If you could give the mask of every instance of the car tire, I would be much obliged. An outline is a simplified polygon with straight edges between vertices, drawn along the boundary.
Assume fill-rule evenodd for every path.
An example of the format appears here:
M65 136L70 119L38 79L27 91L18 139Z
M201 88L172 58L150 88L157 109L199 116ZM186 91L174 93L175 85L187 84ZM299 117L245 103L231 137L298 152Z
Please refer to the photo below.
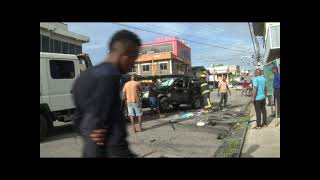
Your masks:
M172 105L172 106L176 109L180 107L180 104L176 104Z
M193 109L200 109L201 107L201 99L198 97L197 96L194 100L194 102L192 104Z
M169 103L168 98L164 97L160 99L160 111L163 112L167 112L169 109Z
M41 115L40 116L40 141L41 141L47 136L48 130L48 124L46 119Z

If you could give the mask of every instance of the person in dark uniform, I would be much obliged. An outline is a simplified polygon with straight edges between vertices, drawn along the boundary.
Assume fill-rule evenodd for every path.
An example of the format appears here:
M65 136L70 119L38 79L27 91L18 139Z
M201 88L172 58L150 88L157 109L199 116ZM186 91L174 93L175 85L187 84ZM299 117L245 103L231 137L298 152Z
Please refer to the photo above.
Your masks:
M275 101L277 104L277 112L278 114L276 115L280 116L280 73L278 72L278 68L279 67L275 66L272 69L272 71L274 74L273 89L274 87L274 97Z
M80 75L80 76L76 81L73 88L74 101L76 108L73 120L76 130L84 140L83 157L136 157L129 149L128 144L126 140L127 134L125 119L120 108L120 76L131 70L138 55L141 44L141 41L137 35L127 30L121 30L114 34L109 43L109 49L110 53L104 62L88 69Z
M203 72L200 76L201 92L203 98L204 112L208 112L212 110L212 108L210 100L210 93L209 86L206 80L206 76Z

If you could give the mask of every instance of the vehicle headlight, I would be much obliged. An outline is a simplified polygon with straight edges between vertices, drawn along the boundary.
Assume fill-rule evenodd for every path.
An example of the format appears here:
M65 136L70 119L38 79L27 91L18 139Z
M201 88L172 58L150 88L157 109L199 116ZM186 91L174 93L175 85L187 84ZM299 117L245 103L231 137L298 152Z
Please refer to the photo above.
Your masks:
M171 97L171 93L169 93L166 95L170 98Z

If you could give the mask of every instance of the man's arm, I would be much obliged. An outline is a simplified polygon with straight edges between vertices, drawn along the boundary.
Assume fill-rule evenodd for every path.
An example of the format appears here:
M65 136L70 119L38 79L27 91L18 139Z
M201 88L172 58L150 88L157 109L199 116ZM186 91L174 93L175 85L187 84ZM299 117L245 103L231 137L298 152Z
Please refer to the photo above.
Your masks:
M231 94L231 92L227 83L227 89L229 93L230 96Z
M257 89L255 86L253 89L253 101L255 101L256 97L256 93Z
M219 81L218 86L218 96L220 96L220 91L221 85Z
M143 92L142 91L142 87L140 83L138 83L138 87L139 91Z
M265 83L265 95L267 95L268 90L267 83Z
M253 91L253 100L252 101L254 102L256 98L257 88L257 84L258 86L256 79L254 79L253 83L252 81Z

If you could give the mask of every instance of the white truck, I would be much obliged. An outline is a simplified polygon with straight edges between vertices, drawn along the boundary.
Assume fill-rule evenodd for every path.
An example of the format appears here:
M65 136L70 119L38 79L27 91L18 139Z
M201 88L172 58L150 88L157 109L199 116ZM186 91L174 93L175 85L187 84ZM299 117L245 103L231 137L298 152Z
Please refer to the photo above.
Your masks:
M66 122L71 121L72 116L75 107L73 103L71 90L74 82L81 72L82 71L92 66L89 56L86 54L74 55L64 54L50 53L46 53L40 52L40 140L43 140L47 135L48 130L53 127L53 121L59 121Z

